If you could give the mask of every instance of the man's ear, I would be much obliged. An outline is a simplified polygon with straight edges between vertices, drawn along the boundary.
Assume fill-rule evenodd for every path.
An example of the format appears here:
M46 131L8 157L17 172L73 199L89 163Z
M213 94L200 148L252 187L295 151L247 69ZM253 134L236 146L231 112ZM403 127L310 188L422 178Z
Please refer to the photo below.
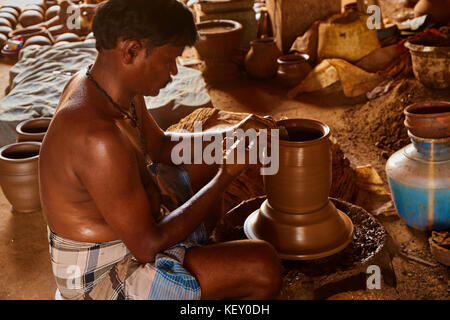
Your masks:
M140 41L136 40L125 40L120 42L120 49L122 61L125 64L132 64L141 51L146 49L142 46L142 45Z

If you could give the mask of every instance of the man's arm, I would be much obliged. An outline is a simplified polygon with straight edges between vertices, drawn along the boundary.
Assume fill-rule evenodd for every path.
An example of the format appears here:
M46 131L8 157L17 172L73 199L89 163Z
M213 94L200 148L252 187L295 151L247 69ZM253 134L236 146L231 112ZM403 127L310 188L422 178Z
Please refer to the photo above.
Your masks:
M220 197L229 184L234 178L234 174L220 170L216 177L181 207L177 209L159 223L155 222L151 213L150 204L140 178L138 165L133 151L114 129L108 128L92 135L85 141L86 151L77 161L76 172L86 188L107 223L137 259L143 263L153 261L156 254L161 251L184 240L193 232L209 213L209 209L215 205L216 199Z

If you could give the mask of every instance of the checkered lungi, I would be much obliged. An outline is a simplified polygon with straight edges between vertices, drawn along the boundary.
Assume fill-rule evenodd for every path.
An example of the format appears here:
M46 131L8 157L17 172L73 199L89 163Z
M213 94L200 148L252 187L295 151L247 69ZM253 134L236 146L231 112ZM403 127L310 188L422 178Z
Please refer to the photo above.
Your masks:
M48 228L48 234L51 262L58 289L64 299L96 299L107 300L111 299L150 300L177 300L200 299L201 291L198 281L183 266L185 250L193 246L204 244L207 239L206 230L203 224L185 241L173 246L156 255L154 262L143 264L135 259L122 241L117 241L97 243L85 243L62 238ZM185 170L181 167L154 164L148 168L161 192L163 201L162 211L169 212L166 206L171 207L170 211L187 201L192 195L189 178Z

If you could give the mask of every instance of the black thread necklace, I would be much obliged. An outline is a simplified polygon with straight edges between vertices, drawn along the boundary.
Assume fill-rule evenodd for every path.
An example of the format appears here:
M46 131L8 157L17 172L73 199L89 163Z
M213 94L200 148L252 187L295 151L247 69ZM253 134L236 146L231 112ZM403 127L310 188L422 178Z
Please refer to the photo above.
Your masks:
M118 111L124 115L125 119L131 120L132 126L138 129L141 142L141 150L148 164L152 162L148 155L146 143L144 138L142 132L138 119L135 105L133 101L131 102L132 114L131 115L120 107L109 95L95 80L90 72L92 65L90 65L87 70L86 73L87 78L91 81L94 85L107 99Z

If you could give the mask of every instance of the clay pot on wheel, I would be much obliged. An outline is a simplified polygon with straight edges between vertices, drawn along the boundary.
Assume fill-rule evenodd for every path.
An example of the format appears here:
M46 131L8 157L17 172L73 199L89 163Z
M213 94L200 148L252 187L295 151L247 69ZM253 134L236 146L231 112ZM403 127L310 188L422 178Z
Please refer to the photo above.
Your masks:
M17 142L21 142L32 141L42 142L45 135L52 119L51 117L42 117L40 118L31 119L20 122L16 127L16 131L18 135Z
M269 38L258 39L250 42L251 47L245 59L245 67L250 76L259 79L268 79L272 78L276 76L278 67L277 62L277 58L282 55L282 52L279 50L273 37L267 37Z
M0 148L0 184L4 194L7 199L12 205L12 212L25 213L37 211L41 209L39 194L38 169L38 161L41 142L25 142L8 145Z
M277 59L278 64L277 77L282 85L288 87L292 87L301 83L301 82L309 73L312 69L308 62L308 55L295 53L296 54L291 54L282 56Z
M414 13L415 17L426 15L430 15L433 22L444 25L448 24L450 20L450 2L447 0L420 0L414 8Z
M271 243L277 250L282 259L307 260L322 258L336 253L344 249L351 241L353 237L353 224L348 216L336 208L329 198L332 179L331 154L329 137L330 131L326 125L314 120L298 119L291 119L278 122L278 126L284 126L289 134L289 141L280 139L279 148L279 170L275 175L264 175L264 183L267 199L260 208L248 217L244 226L245 233L249 239L262 239Z

